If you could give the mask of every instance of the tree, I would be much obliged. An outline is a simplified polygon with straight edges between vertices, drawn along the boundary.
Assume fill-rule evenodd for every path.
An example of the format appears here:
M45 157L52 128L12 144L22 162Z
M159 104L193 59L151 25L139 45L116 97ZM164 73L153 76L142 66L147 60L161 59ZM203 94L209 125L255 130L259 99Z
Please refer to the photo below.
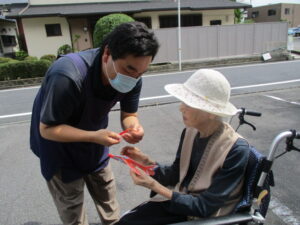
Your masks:
M240 23L242 21L243 15L243 11L240 9L235 9L234 11L235 19L235 23Z
M100 47L103 41L107 34L111 32L115 27L121 24L127 22L131 22L135 20L131 17L127 15L123 14L110 14L108 15L103 17L98 20L95 26L93 37L93 43L94 47Z

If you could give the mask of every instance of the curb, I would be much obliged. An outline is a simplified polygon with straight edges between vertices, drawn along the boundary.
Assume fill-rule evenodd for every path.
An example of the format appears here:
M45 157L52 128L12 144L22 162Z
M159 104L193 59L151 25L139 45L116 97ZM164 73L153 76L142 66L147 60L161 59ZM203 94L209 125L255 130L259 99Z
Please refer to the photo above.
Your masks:
M268 61L264 61L261 55L249 56L231 57L217 58L193 61L182 62L182 71L187 70L205 68L218 67L238 65L260 63L265 63L279 61L294 60L294 57L288 52L275 52L271 54L272 58ZM37 77L39 78L18 79L16 80L0 81L0 90L7 89L25 87L40 85L44 77ZM178 71L179 66L177 62L172 62L174 63L168 62L170 63L151 64L148 69L147 73L145 73L145 76L155 73Z

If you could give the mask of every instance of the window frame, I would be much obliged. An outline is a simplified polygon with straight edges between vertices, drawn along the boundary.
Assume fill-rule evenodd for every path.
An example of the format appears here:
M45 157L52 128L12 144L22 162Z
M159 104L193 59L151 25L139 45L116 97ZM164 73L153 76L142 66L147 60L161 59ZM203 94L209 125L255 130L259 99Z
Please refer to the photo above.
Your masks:
M46 34L47 37L51 37L62 36L61 24L60 23L56 23L54 24L45 24L45 28ZM54 29L58 28L60 29L56 30ZM53 30L51 30L52 28Z
M135 17L135 19L136 21L144 23L149 29L152 29L152 18L150 17L144 16L146 17Z
M14 35L1 35L1 40L4 48L5 47L13 47L17 46L16 36Z
M269 9L268 12L268 16L275 16L277 13L276 9Z
M203 15L201 14L184 14L182 15L181 16L181 27L202 26L203 24ZM167 28L178 27L178 15L161 15L160 14L159 19L160 28Z

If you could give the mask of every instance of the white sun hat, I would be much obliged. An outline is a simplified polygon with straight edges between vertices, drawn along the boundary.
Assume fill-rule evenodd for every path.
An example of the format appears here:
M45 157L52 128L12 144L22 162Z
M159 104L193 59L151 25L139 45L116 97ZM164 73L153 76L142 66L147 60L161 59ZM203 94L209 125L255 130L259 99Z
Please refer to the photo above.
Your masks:
M203 111L223 117L234 116L237 112L236 107L229 102L231 90L230 84L224 76L224 75L217 71L212 69L198 69L184 84L169 84L165 86L165 90L169 93L183 102L187 105L193 108L199 109Z

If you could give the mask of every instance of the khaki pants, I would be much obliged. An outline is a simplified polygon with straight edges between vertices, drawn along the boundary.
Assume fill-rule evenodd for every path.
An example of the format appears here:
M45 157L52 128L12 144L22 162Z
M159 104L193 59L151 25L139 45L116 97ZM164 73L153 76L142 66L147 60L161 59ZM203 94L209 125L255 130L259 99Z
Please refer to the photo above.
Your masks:
M98 213L101 219L103 225L110 225L115 223L118 221L120 212L119 205L116 199L116 187L113 174L111 170L110 163L107 167L99 171L88 175L82 178L69 183L63 183L59 174L55 174L47 184L56 206L60 217L64 225L88 225L87 217L84 208L84 184L86 183L89 192L95 204Z

